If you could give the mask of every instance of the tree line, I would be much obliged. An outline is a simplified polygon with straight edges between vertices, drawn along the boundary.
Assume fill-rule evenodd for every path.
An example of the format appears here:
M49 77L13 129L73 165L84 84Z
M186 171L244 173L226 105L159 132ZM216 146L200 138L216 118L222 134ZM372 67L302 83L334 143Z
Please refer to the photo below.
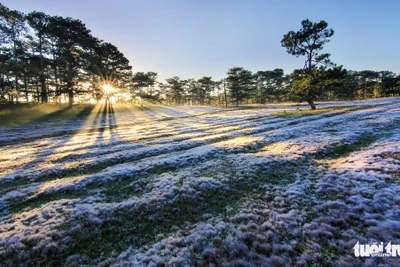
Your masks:
M253 72L242 67L229 68L225 79L215 80L207 75L199 79L185 79L175 76L159 83L157 72L133 72L129 61L115 45L95 37L82 21L68 17L52 16L36 11L25 14L16 10L11 10L0 3L0 103L17 102L68 102L71 107L76 101L83 102L93 101L98 102L103 98L112 94L116 102L160 102L166 104L211 105L234 105L288 101L306 101L315 109L314 100L346 100L393 96L400 96L400 75L389 71L355 71L333 64L326 53L320 54L324 45L335 32L331 29L327 29L328 24L324 21L315 24L306 19L302 23L302 27L298 32L291 31L285 34L281 42L289 54L306 57L304 67L286 75L282 69ZM117 89L112 92L105 90L104 87Z

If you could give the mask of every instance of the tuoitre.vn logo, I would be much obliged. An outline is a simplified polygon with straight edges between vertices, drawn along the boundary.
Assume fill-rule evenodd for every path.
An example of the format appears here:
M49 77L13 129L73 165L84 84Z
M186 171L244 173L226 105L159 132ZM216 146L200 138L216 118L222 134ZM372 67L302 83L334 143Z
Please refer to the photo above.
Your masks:
M383 242L379 243L375 242L371 245L365 244L360 244L358 241L354 247L353 246L354 254L357 257L396 257L400 256L400 245L395 245L390 243L389 241L385 247Z

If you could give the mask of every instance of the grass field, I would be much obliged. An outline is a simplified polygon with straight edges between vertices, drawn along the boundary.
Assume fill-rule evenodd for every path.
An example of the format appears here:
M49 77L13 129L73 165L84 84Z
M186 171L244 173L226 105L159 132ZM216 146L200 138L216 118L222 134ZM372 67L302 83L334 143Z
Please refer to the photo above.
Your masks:
M14 107L0 110L0 266L358 266L397 265L399 257L354 257L353 247L358 241L363 244L378 242L400 244L400 98L387 98L366 101L321 103L316 111L300 110L296 105L276 105L272 108L264 107L238 108L110 105L79 105L69 109L58 106L42 106Z

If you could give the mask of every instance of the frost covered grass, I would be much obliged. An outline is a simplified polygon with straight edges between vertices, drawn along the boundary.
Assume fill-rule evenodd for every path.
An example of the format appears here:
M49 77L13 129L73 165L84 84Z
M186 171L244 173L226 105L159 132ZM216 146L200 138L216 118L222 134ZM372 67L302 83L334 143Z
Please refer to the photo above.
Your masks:
M357 266L396 265L399 258L355 258L352 248L358 241L365 244L378 241L400 244L400 176L400 98L321 104L316 112L296 110L297 106L277 105L270 109L263 107L240 108L180 107L153 106L133 109L125 106L96 106L87 116L21 125L2 125L0 135L3 144L0 159L0 262L5 266L248 266Z

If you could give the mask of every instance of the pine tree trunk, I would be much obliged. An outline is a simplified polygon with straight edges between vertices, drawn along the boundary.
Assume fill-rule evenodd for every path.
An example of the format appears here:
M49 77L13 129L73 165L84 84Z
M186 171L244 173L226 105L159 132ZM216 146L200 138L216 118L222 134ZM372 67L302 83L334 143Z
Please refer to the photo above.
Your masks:
M26 102L29 102L28 89L27 80L24 76L24 80L25 92L25 96Z
M310 106L312 110L316 110L316 106L312 99L308 99L306 100L307 102Z
M74 94L72 88L69 88L68 91L68 95L69 99L68 106L70 109L73 105L74 101Z
M73 83L73 72L71 64L69 64L68 67L68 78L67 87L68 95L69 99L68 106L70 109L73 105L74 100Z
M237 91L236 94L236 107L238 107L239 103L239 91ZM239 90L238 88L237 90Z
M44 67L43 61L42 44L42 35L40 35L39 39L39 43L40 61L40 73L41 91L41 99L42 103L47 104L48 102L48 97L47 90L45 82Z
M224 89L224 94L225 102L225 106L228 107L227 90L226 92L225 78L223 81Z

